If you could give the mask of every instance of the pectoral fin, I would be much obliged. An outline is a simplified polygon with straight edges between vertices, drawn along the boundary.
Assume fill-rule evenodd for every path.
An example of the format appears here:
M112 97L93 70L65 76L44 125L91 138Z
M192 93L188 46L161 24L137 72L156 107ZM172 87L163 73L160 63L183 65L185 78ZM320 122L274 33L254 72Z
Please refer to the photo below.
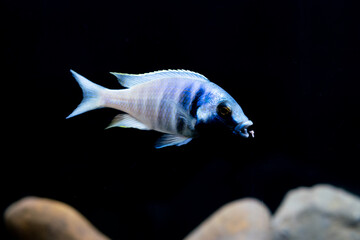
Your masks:
M192 140L192 138L187 137L179 135L171 134L164 134L163 136L159 138L155 144L155 148L161 148L174 145L179 146L186 144Z
M141 122L134 118L128 114L120 114L116 116L111 123L106 129L114 127L131 128L135 128L143 130L151 130L151 129Z

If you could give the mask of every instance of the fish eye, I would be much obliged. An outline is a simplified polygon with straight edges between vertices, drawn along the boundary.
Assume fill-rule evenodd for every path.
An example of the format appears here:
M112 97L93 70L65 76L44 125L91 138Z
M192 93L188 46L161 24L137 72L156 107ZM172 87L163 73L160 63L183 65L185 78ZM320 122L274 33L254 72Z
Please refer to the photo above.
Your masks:
M221 103L217 106L217 111L218 115L220 115L222 117L227 117L231 115L232 113L232 111L230 107L228 106L223 102Z

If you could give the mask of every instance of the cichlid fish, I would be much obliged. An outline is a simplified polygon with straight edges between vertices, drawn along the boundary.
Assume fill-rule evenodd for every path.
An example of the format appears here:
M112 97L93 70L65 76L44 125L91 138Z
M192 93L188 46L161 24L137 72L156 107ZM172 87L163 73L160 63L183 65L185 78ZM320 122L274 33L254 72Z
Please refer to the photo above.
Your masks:
M72 70L70 70L72 74L82 89L83 93L83 99L79 106L66 118L70 118L88 111L104 107L113 108L125 112L116 116L108 127L112 127L135 128L143 130L154 130L165 133L155 144L156 149L173 145L180 146L186 144L199 135L200 126L220 126L230 130L235 134L247 138L249 137L249 132L254 138L254 131L248 132L247 128L253 124L245 115L237 102L225 91L217 85L211 82L204 76L198 73L185 70L169 70L159 71L143 74L138 74L110 73L116 76L119 83L128 89L114 90L105 88L90 81Z

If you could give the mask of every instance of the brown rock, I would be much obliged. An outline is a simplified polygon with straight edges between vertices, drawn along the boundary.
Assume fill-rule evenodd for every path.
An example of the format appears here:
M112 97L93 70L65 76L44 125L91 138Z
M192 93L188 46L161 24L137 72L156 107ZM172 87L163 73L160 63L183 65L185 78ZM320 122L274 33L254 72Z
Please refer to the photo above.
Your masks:
M104 235L95 228L88 220L72 207L64 203L49 199L34 197L26 197L10 205L4 213L5 223L8 229L21 240L81 240L108 240L109 238Z
M272 223L275 240L336 240L360 240L360 198L341 189L328 185L317 185L310 188L302 187L291 191L288 193L274 216Z
M248 198L246 199L238 200L225 205L218 210L185 238L185 240L267 240L271 239L270 226L270 213L267 207L261 202L255 199Z

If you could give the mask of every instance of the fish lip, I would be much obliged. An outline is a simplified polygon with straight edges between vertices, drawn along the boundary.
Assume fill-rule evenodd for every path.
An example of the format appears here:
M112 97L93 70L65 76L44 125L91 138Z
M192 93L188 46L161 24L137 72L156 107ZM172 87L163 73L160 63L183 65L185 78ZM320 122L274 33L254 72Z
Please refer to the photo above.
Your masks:
M243 122L237 125L234 130L234 133L238 134L245 138L248 138L250 134L248 133L247 128L252 125L253 125L253 122L250 120Z

